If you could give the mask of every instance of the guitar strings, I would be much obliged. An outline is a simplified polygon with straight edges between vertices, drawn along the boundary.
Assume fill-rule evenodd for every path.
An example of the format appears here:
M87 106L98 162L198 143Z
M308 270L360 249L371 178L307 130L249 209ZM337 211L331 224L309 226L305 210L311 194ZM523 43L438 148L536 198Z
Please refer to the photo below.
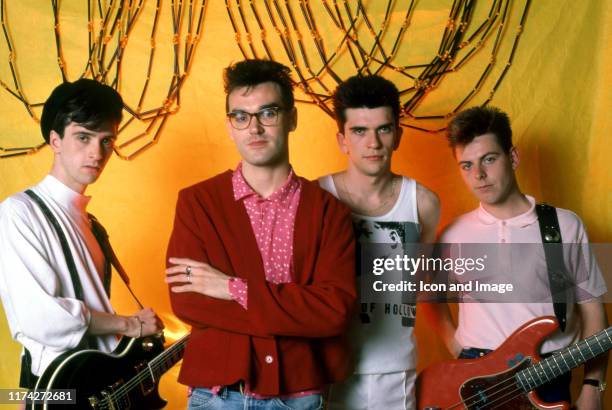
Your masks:
M467 409L480 402L484 402L477 409L490 408L489 405L502 405L515 398L523 394L527 393L515 383L515 376L511 376L479 392L484 393L493 390L490 396L483 398L475 394L445 409L451 409L466 405ZM101 409L112 408L111 403L125 395L134 387L150 376L150 370L158 370L164 363L160 360L169 355L174 354L176 350L184 345L190 335L185 336L161 354L149 362L149 366L141 371L126 384L110 394L100 401L99 405ZM585 345L590 349L593 358L605 351L596 335L579 342L568 348L571 358L571 348L574 347L580 352L580 344ZM534 366L540 365L541 368L546 363L555 362L560 371L562 369L553 358L563 354L558 354L534 364ZM590 339L594 339L600 347L601 351L595 354L589 345ZM553 379L559 376L554 374L553 366L548 366L553 372ZM604 336L608 336L606 328ZM502 397L496 397L500 394L502 394ZM509 387L511 390L505 392ZM586 358L581 354L586 362ZM577 365L577 360L573 360ZM504 400L500 403L496 403L502 400ZM494 400L490 401L494 396Z
M456 408L459 406L465 406L466 409L470 409L473 405L478 409L484 409L488 408L493 409L497 407L490 407L500 400L504 400L498 405L501 405L523 394L527 393L516 384L515 376L511 376L479 392L482 393L492 392L483 398L479 394L475 394L445 409L451 409ZM554 375L550 380L551 380L559 375ZM536 366L542 362L540 362L533 365ZM503 395L500 397L495 397L501 394ZM503 392L508 389L512 389L509 391Z
M164 357L175 353L176 348L170 348L156 358L150 361L151 369L147 366L147 368L142 370L133 378L127 383L111 393L103 399L100 403L103 409L115 407L111 404L118 401L131 390L146 379L150 377L150 370L156 370L162 366L163 362L158 362ZM185 342L183 340L175 345L177 348ZM157 359L156 363L151 364L151 363ZM111 407L106 407L108 405Z
M509 382L511 382L510 388L517 385L514 383L515 377L511 376L483 390L479 391L479 393L485 393L489 392L493 390L490 394L485 396L483 399L479 394L475 394L459 401L459 402L453 404L449 407L445 408L445 410L456 408L464 406L468 409L472 406L480 402L486 402L488 398L493 397L497 394L508 388L508 386L504 387L500 389L500 387ZM521 389L519 388L510 392L510 394Z
M479 409L490 408L492 409L496 407L490 407L500 400L505 400L501 403L498 404L502 405L526 392L521 389L517 387L513 382L507 386L494 392L493 392L492 396L485 398L481 398L472 402L473 403L466 404L466 408L469 409L474 405ZM497 397L492 400L489 399L499 394L508 388L513 389L508 392L504 393L501 397ZM501 384L512 380L508 379L503 382L499 384Z
M135 386L150 376L152 370L157 370L161 368L164 363L162 359L168 356L175 354L179 347L183 346L187 340L189 335L185 335L181 340L149 362L149 366L141 371L127 383L116 390L110 395L114 397L120 396L132 389Z
M447 409L457 408L459 406L466 406L465 408L470 409L470 406L483 402L484 406L480 405L477 409L483 409L496 402L505 399L499 406L523 394L527 393L515 383L515 376L512 376L479 392L484 393L494 390L490 396L480 397L478 393L468 397L446 408ZM589 348L591 355L590 359L603 353L607 350L601 344L598 336L606 336L612 343L612 339L607 334L608 329L604 329L604 331L594 335L573 345L568 347L567 350L577 367L578 363L571 353L571 349L574 348L581 354L584 362L588 360L581 351L585 345ZM543 365L554 361L560 371L561 368L554 358L559 357L563 357L563 353L558 353L533 365L543 367ZM502 397L497 397L492 402L487 403L490 398L502 392L509 387L512 388L514 385L515 389L505 393ZM600 352L595 345L596 354L589 344L591 341L595 341L599 346ZM551 380L566 372L562 372L555 376L553 366L548 367L554 372ZM509 382L513 382L509 386L499 389L499 387ZM516 392L519 394L511 395Z
M131 390L151 375L151 370L159 370L164 364L163 359L168 356L174 355L179 348L182 348L189 338L190 334L187 334L169 348L148 363L148 367L142 370L127 383L105 397L99 403L99 408L103 410L107 409L114 408L113 403L119 400Z

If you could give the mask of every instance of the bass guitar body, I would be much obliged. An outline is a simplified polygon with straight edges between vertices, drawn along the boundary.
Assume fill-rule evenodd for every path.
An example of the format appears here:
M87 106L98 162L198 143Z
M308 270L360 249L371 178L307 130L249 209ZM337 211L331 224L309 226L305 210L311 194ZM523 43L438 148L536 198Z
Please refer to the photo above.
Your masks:
M148 362L164 351L163 341L161 337L146 337L138 339L123 338L113 353L108 354L95 350L84 350L66 353L59 357L48 367L40 378L34 391L34 397L50 397L50 394L45 394L57 389L75 389L76 405L57 402L53 404L45 403L36 403L29 405L28 409L38 410L49 409L160 409L167 403L158 395L158 381L147 372Z
M569 404L564 402L550 404L542 402L534 391L525 392L516 380L515 375L539 362L538 349L544 339L557 329L555 318L545 317L527 323L512 334L499 348L485 356L475 359L460 359L437 363L424 370L418 377L416 386L418 409L461 409L480 410L489 409L512 410L542 409L551 410L569 410Z

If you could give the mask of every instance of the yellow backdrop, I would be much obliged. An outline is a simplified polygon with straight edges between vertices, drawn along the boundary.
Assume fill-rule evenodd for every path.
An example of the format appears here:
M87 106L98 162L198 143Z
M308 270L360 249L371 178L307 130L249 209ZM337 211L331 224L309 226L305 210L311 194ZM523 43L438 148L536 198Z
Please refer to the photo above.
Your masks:
M522 162L518 172L521 188L537 198L574 211L583 218L593 242L612 242L612 175L609 164L612 151L609 139L612 134L610 115L612 51L610 47L612 7L608 1L538 0L533 3L514 63L492 102L510 114ZM188 330L172 316L163 275L165 248L171 229L177 190L235 166L239 158L224 129L224 97L221 80L222 69L230 63L241 59L223 2L211 0L207 6L203 36L182 95L180 111L169 120L158 144L133 161L111 160L99 182L87 191L93 198L89 210L105 224L120 260L131 275L133 288L146 305L154 307L165 320L170 339ZM394 171L412 176L438 193L442 202L442 227L456 216L473 208L477 203L463 187L455 163L442 135L423 133L408 129L393 162ZM10 2L7 6L13 40L17 44L21 78L28 86L27 92L32 100L41 101L60 80L55 60L50 7L45 1ZM342 169L346 161L335 146L335 123L314 105L299 104L298 130L291 136L291 161L299 174L311 178ZM46 148L34 155L0 160L0 200L39 181L49 171L52 158L50 150ZM0 133L3 143L26 145L40 142L39 130L20 104L6 92L0 91ZM0 314L0 389L17 387L19 346L12 341L4 317ZM416 322L420 346L419 367L445 356L443 347L422 320ZM171 401L169 409L185 408L185 388L176 383L177 371L176 367L161 380L162 395ZM137 309L118 279L113 284L113 304L119 312L128 314ZM75 10L74 19L63 21L63 29L69 32L84 11ZM10 76L7 64L0 59L0 79L8 83ZM453 89L448 87L435 97L437 101L456 97ZM69 64L69 73L77 75L82 67ZM148 33L142 30L143 43L148 47ZM67 60L76 59L66 45ZM167 6L160 21L169 21ZM431 1L441 7L451 2ZM137 67L124 66L128 73ZM168 53L161 44L159 53Z

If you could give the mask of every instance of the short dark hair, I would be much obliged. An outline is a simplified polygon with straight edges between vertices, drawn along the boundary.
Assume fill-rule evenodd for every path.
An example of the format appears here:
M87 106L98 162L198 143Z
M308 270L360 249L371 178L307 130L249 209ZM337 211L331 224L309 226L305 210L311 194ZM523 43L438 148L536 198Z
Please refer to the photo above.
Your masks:
M335 118L339 128L339 132L343 132L346 121L346 109L351 108L364 108L391 107L394 120L397 126L399 123L400 105L399 92L396 86L390 81L378 75L371 75L365 76L359 75L355 75L338 85L333 95L333 102Z
M449 124L447 130L447 137L449 144L453 150L458 146L464 146L472 142L475 138L484 134L491 133L495 135L498 143L505 153L509 153L512 147L512 132L508 115L496 107L490 106L483 107L480 106L467 109L461 112L454 117Z
M55 88L44 105L40 124L43 137L48 144L51 130L57 132L63 139L65 127L73 122L93 130L100 128L106 122L120 123L122 118L123 101L119 93L109 86L90 79L80 79L74 82L64 82Z
M283 64L271 60L257 59L249 59L232 64L224 70L224 88L226 95L226 111L229 110L228 99L230 93L238 88L246 87L249 89L266 82L272 82L278 84L281 90L282 103L285 109L290 109L294 107L293 83L290 76L291 70Z

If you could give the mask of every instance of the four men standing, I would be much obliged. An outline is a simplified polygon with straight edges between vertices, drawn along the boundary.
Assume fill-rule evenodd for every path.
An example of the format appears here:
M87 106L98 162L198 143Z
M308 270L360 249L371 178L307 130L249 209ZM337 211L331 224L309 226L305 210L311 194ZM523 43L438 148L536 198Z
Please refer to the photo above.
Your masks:
M289 160L289 135L298 125L289 68L268 60L247 60L229 66L225 72L227 130L242 159L236 168L180 191L167 254L166 280L174 313L193 327L178 381L192 387L188 408L322 409L325 394L331 409L411 409L415 407L414 392L416 353L414 334L415 304L391 295L388 303L403 306L397 316L375 303L358 306L357 289L361 268L355 266L355 240L360 248L375 244L393 244L406 253L409 244L433 242L440 211L438 196L411 178L391 173L391 159L401 140L399 90L380 76L355 76L342 83L334 94L334 109L338 125L337 142L348 160L347 169L312 182L295 175ZM95 348L109 352L116 344L115 335L141 336L157 333L163 326L149 308L127 317L114 314L109 302L109 261L95 237L83 193L96 180L111 155L123 104L115 91L90 79L59 85L45 105L40 127L55 156L51 174L35 187L0 204L0 292L13 337L24 345L22 385L29 388L54 358L70 348ZM466 184L480 201L480 208L459 218L442 234L442 242L538 242L540 236L534 199L521 193L514 174L519 155L512 143L508 117L496 109L476 108L460 113L449 125L449 139ZM442 304L433 309L435 325L453 354L487 354L527 320L554 312L551 303L502 304L461 304L457 331ZM604 328L608 323L599 297L607 291L597 264L588 253L588 277L582 287L592 297L568 300L567 327L545 343L543 353L549 353ZM580 409L601 409L600 393L605 377L605 360L598 360L586 367L585 384L577 404ZM564 243L589 244L582 222L572 212L556 209ZM557 381L540 392L548 401L569 400L567 385ZM533 259L534 276L546 275L546 264ZM347 338L355 348L351 359Z

